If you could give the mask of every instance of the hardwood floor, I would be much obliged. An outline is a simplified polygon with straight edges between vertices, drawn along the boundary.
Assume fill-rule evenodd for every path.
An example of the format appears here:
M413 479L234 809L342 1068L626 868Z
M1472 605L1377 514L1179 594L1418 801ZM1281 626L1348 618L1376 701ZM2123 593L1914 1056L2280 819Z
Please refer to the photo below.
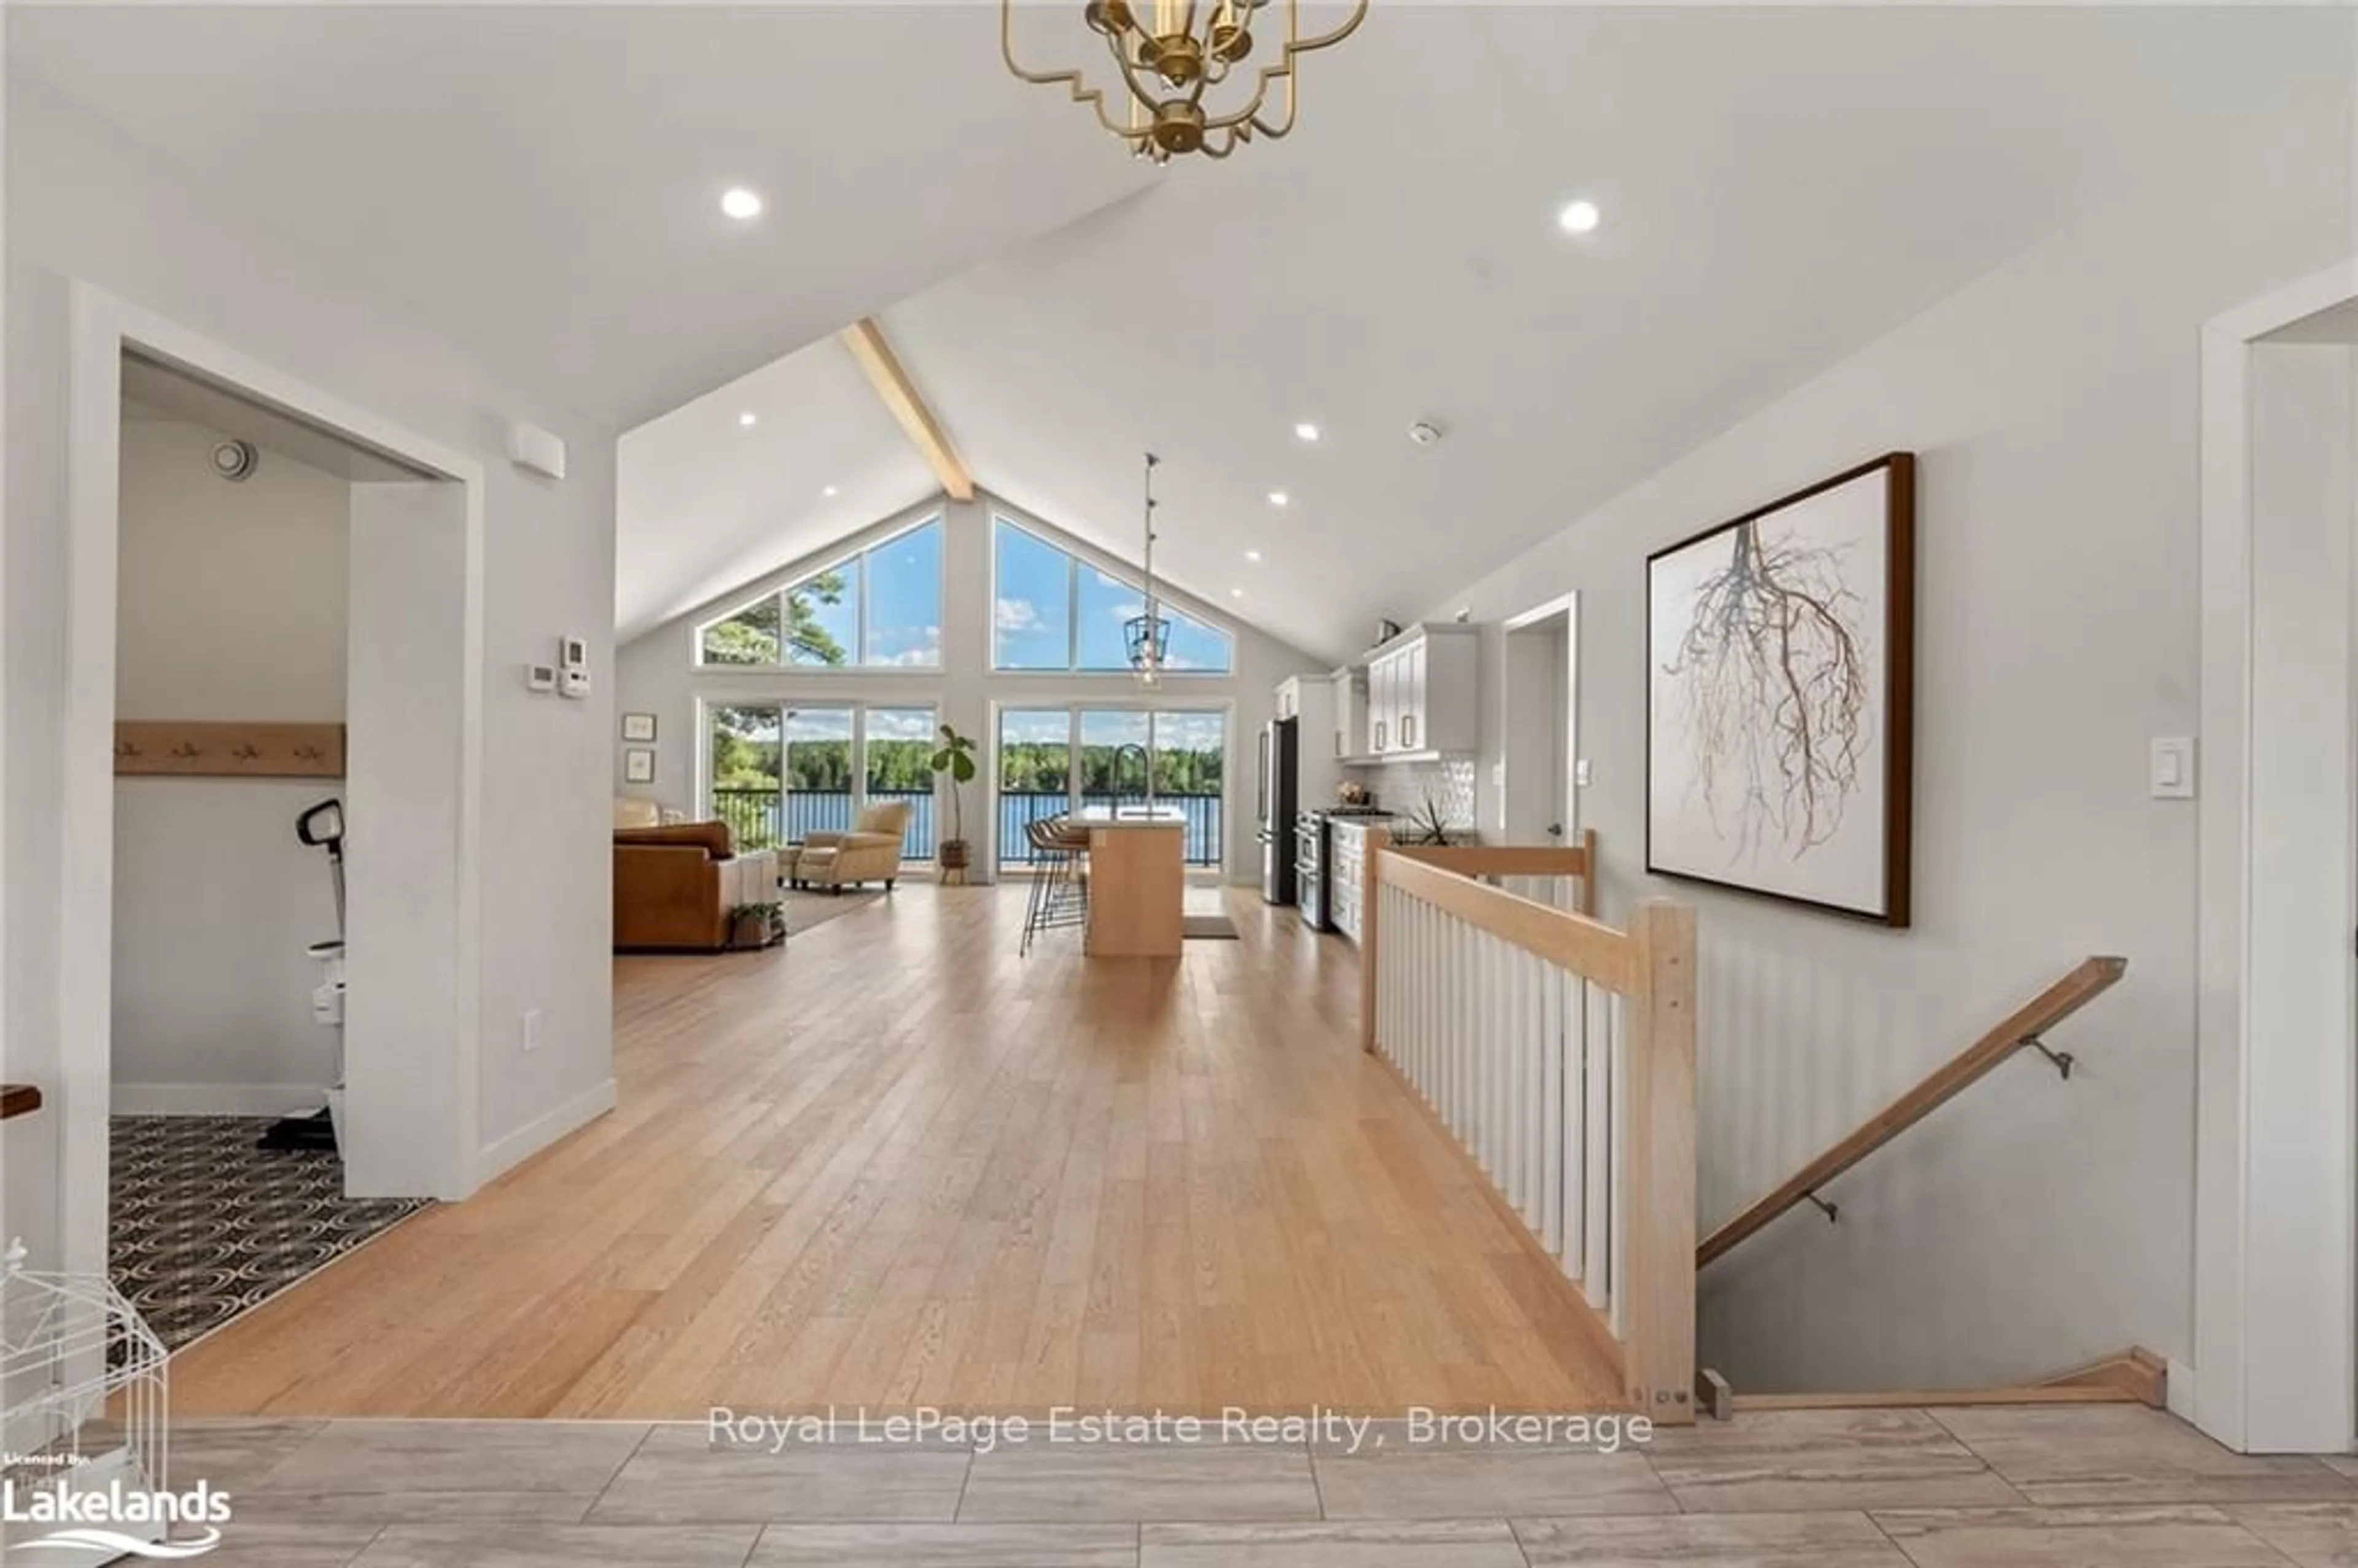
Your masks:
M1016 957L1022 891L910 886L764 954L616 960L618 1110L461 1205L435 1208L176 1359L174 1405L183 1414L702 1417L708 1408L1169 1409L1606 1408L1617 1394L1564 1282L1399 1079L1356 1047L1357 967L1350 950L1245 893L1229 896L1241 940L1189 943L1182 959L1083 961L1068 930Z

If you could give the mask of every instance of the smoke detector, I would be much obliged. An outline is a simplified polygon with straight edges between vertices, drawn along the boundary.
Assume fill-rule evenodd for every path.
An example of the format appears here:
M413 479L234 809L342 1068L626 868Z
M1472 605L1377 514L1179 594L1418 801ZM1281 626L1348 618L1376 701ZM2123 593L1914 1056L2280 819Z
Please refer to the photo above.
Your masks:
M251 444L240 438L222 441L213 448L211 454L211 465L217 477L232 481L243 481L252 474L258 460L257 449Z
M1433 446L1441 440L1443 433L1437 426L1428 421L1419 420L1410 426L1407 434L1412 442L1422 447Z

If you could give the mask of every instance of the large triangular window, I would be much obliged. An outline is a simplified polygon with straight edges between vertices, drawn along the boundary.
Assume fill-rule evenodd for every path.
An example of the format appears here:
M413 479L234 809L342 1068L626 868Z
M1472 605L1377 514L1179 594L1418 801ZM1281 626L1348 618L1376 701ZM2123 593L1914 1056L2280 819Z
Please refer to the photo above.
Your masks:
M1142 589L1056 546L1002 517L994 522L993 666L1003 671L1120 672L1129 670L1124 623L1145 613ZM1157 612L1171 623L1165 670L1174 674L1227 675L1234 668L1233 637L1162 600Z
M943 546L941 521L935 517L777 589L698 629L698 661L706 666L860 668L937 667L941 663Z

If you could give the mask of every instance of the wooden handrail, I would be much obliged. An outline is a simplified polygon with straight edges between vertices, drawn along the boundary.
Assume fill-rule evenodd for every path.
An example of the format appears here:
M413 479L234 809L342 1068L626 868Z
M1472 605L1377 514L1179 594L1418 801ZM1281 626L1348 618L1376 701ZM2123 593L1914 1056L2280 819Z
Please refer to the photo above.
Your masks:
M1705 1267L1881 1148L2025 1047L2042 1046L2041 1034L2071 1017L2118 981L2126 970L2125 957L2091 957L1768 1194L1711 1233L1697 1248L1696 1267Z
M43 1098L38 1088L31 1085L0 1084L0 1120L9 1119L38 1110L43 1102Z
M1593 917L1595 914L1596 834L1593 828L1583 831L1578 844L1571 846L1476 845L1422 846L1391 842L1389 847L1395 853L1471 878L1498 877L1569 877L1578 882L1577 913Z

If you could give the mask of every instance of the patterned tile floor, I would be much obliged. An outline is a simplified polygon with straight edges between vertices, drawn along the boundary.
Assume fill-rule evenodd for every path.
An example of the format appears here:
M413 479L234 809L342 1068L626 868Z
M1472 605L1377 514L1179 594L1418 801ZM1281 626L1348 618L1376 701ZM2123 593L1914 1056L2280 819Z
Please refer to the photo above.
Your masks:
M254 1147L271 1119L198 1117L116 1117L112 1123L110 1217L113 1278L169 1348L178 1348L292 1284L426 1206L422 1200L349 1201L341 1195L342 1164L331 1153L265 1152Z
M1031 1442L791 1444L714 1450L702 1425L461 1422L192 1422L175 1428L171 1479L184 1488L201 1477L232 1495L235 1515L208 1568L2318 1568L2358 1563L2358 1487L2348 1457L2240 1457L2161 1413L2133 1407L1750 1412L1611 1454L1558 1447L1415 1444L1396 1425L1353 1451L1336 1440L1087 1447Z

